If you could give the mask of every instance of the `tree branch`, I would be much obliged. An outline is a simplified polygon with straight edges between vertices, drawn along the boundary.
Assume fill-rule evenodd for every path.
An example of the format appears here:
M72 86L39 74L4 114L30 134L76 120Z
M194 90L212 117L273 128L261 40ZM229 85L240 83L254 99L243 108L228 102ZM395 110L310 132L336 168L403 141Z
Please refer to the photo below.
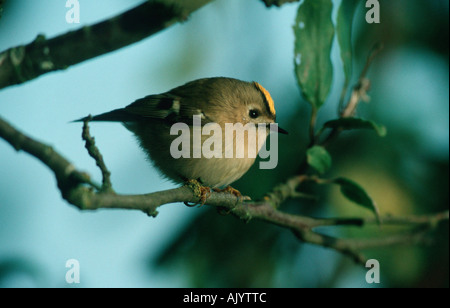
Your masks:
M285 182L278 185L260 201L254 201L244 202L232 194L212 191L205 204L216 207L246 221L257 219L289 229L303 242L330 248L352 257L358 263L365 264L365 257L360 253L363 249L399 244L409 244L426 243L426 234L441 222L449 219L449 211L432 215L398 217L388 216L382 218L384 224L407 226L415 228L404 233L375 238L347 239L337 238L321 234L312 229L319 227L332 226L362 226L371 224L376 225L377 221L373 218L333 218L323 219L285 213L278 209L287 199L299 197L298 187L307 181L320 182L318 178L305 175L291 177ZM49 146L33 139L20 132L0 117L0 137L4 139L18 151L22 150L37 158L53 171L63 198L71 204L82 210L113 209L130 209L139 210L153 217L157 215L157 208L165 204L180 202L186 202L195 203L199 201L190 187L184 186L178 188L141 195L118 195L111 189L105 190L103 186L98 185L92 182L88 174L77 170L68 160ZM86 121L83 130L83 140L89 140L89 147L96 149L94 139L90 136ZM105 180L104 164L98 163L100 152L94 155L90 154L97 162Z
M113 51L139 41L168 27L178 22L186 20L188 15L212 0L149 0L138 6L111 19L64 34L51 39L46 39L44 35L39 35L34 41L27 45L14 47L0 53L0 89L13 85L23 83L50 72L64 69L87 60Z

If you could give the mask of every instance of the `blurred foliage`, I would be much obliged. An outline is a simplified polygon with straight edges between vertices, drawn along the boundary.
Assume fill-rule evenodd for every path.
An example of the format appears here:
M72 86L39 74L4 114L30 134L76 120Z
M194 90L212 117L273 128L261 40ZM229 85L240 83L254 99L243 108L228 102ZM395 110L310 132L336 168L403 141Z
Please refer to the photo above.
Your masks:
M414 174L414 168L403 164L405 149L397 146L397 137L378 140L376 137L368 138L370 133L355 134L345 136L329 150L334 153L335 166L338 166L334 172L353 178L366 187L379 204L381 213L386 214L400 215L433 213L448 209L449 200L448 195L448 160L443 161L432 159L423 160L419 161L420 169L424 172ZM382 273L386 286L399 287L415 287L419 286L438 287L448 286L449 260L448 262L448 222L441 225L435 233L431 235L433 242L432 246L422 246L388 247L366 252L369 257L378 259L384 268ZM352 215L356 216L369 215L362 210L351 208L349 203L335 191L329 191L329 198L335 211L343 216ZM374 227L361 229L355 228L343 229L341 235L351 237L377 235L383 233L397 232L402 229L383 226L382 228ZM408 151L413 152L420 151L420 144L415 147L407 147ZM338 151L341 147L349 151ZM434 282L426 277L433 276Z
M346 0L341 3L337 17L336 28L337 33L337 37L339 44L341 57L343 65L345 78L344 91L346 90L349 84L351 78L353 63L353 55L352 36L353 22L355 11L360 1L356 0Z
M188 281L194 286L205 287L294 287L302 285L315 286L337 286L354 272L355 264L341 256L334 255L324 260L334 265L332 272L320 283L314 284L316 271L298 266L297 261L309 256L301 256L304 246L289 231L257 221L251 221L247 224L232 217L225 217L210 209L202 209L196 218L155 258L149 258L149 267L161 269L177 269L186 273ZM448 209L448 152L446 159L424 154L423 147L409 127L395 125L395 121L389 125L387 137L381 138L368 131L346 132L328 148L333 157L333 166L327 176L343 176L353 179L366 188L378 204L382 214L390 213L398 215L432 213ZM368 51L375 42L384 42L386 49L374 63L369 78L374 80L381 72L375 68L383 60L383 56L391 50L421 46L438 54L448 63L448 4L443 1L380 0L381 14L381 24L369 25L360 20L354 33L356 64L355 70L360 70ZM378 259L381 265L382 285L393 287L448 287L449 282L448 223L444 223L433 235L434 244L430 246L389 247L366 252L368 257ZM233 186L254 198L261 197L277 183L296 172L304 158L307 145L306 127L299 128L298 123L308 123L309 112L303 107L306 102L302 102L297 110L293 110L290 123L281 123L290 133L289 137L279 139L279 164L276 170L259 170L253 167L248 174ZM319 187L312 185L304 185L303 190L321 197L318 201L290 200L281 206L284 211L314 216L362 216L371 215L370 211L354 206L339 194L337 187ZM367 227L363 228L350 227L326 231L341 236L363 236L394 232L392 228ZM369 107L364 105L361 112L370 113L370 107L378 103L374 99ZM330 97L327 104L337 104L339 97ZM369 95L377 91L376 83ZM362 6L356 14L364 14ZM280 272L286 275L279 280ZM285 268L292 269L286 274Z
M0 0L0 19L2 17L3 9L4 0Z
M34 263L30 260L17 256L12 257L5 257L0 259L0 288L5 287L19 286L22 287L27 286L31 287L35 286L40 277L42 277L42 273Z
M370 26L366 25L360 32L356 40L357 51L368 49L375 42L381 41L389 48L398 48L404 45L420 45L440 54L448 61L449 47L448 40L449 34L448 1L442 0L417 0L413 1L403 0L389 1L391 0L379 0L381 12L381 20L380 24ZM358 53L356 55L364 56L364 54Z

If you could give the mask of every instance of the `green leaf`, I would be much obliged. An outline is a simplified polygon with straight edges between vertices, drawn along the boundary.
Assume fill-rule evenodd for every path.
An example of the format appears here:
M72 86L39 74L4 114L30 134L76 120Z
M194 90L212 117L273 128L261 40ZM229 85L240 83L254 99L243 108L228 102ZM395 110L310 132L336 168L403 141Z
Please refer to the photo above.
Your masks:
M338 42L340 47L340 53L343 65L345 77L345 88L347 88L350 81L351 76L352 72L352 40L351 42L353 20L355 11L357 6L361 1L355 0L343 0L338 11L336 29Z
M387 131L385 126L377 124L373 121L367 120L360 118L352 118L342 118L334 120L329 121L324 124L324 127L329 128L340 128L345 130L360 129L370 129L375 131L380 137L384 137L386 135Z
M334 28L331 17L332 9L332 0L305 0L299 7L294 27L295 41L294 53L295 59L295 71L298 82L304 97L314 108L319 109L325 101L331 88L333 69L330 56L334 33Z
M330 155L326 149L324 147L320 146L314 146L310 148L309 148L306 153L307 157L307 163L321 174L325 172L331 167L332 159Z
M379 223L381 222L378 209L375 202L372 199L361 186L354 182L348 179L340 177L342 178L333 179L333 183L340 185L340 189L342 194L348 199L372 211L375 215Z

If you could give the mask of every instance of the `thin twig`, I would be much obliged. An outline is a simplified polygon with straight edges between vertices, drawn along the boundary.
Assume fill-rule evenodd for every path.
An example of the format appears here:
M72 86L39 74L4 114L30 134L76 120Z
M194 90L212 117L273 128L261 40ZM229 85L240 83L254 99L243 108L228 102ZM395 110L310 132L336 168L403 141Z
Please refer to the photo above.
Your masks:
M372 47L366 60L366 62L360 75L357 83L354 87L349 101L344 109L341 114L341 117L349 117L353 116L356 110L358 103L362 100L367 100L367 93L370 88L370 81L366 78L368 71L376 56L381 52L384 47L382 43L377 43Z
M83 122L82 134L82 138L85 142L85 146L90 156L94 159L102 174L102 186L101 190L103 192L112 190L112 184L110 178L111 174L104 162L103 157L99 150L95 144L95 139L90 135L88 123L92 120L92 116L90 115L84 119Z
M353 88L348 102L344 108L341 112L340 117L345 118L354 116L358 105L361 100L368 101L369 98L367 94L370 88L370 81L366 77L369 69L375 58L378 54L383 49L383 45L377 42L372 48L368 56L364 67L361 73L358 81ZM329 145L332 141L336 139L342 131L342 129L338 127L339 128L334 128L324 140L319 143L325 147ZM319 133L316 137L316 140L319 140ZM319 131L320 135L324 130L323 129Z
M80 184L86 184L96 189L100 189L100 186L91 181L90 177L87 173L76 170L75 166L69 162L66 158L61 155L50 146L26 136L0 117L0 137L7 141L16 151L23 151L35 157L52 170L55 175L59 188L63 194L63 198L65 192Z
M317 120L317 111L318 113L317 107L313 105L312 108L309 127L309 132L310 146L314 145L315 143L315 128Z

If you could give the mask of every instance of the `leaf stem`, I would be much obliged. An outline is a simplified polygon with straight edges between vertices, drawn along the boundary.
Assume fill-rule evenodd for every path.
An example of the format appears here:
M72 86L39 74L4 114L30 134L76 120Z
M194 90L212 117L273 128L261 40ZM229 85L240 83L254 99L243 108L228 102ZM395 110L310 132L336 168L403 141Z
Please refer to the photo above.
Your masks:
M311 118L310 117L309 130L309 134L310 142L309 147L313 146L314 145L316 140L315 129L317 118L317 114L318 110L316 106L312 105Z

